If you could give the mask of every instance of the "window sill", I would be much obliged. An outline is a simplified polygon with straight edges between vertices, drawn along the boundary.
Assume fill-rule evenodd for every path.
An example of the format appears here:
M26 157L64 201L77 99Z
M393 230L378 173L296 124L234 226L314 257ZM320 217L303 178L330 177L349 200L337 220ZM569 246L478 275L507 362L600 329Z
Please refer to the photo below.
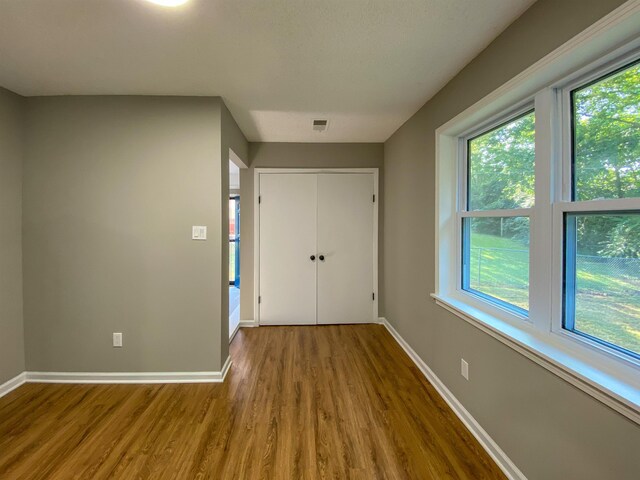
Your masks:
M529 328L519 328L510 323L492 316L457 299L451 297L432 294L437 304L452 313L560 377L640 425L640 389L593 365L579 358L572 349L565 347L555 334L546 334L533 331Z

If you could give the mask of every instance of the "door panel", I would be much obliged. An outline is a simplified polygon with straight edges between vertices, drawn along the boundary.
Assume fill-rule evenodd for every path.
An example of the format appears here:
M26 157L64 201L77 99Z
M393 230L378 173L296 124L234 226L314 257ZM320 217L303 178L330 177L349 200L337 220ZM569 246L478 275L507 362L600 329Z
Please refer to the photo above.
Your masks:
M261 174L259 178L260 184L260 238L259 279L261 303L259 305L259 316L260 324L316 324L316 261L310 261L310 255L316 255L317 233L317 174Z
M318 180L318 254L325 257L325 261L318 261L318 324L367 323L373 321L373 241L374 229L373 214L374 210L373 203L374 183L372 174L320 174Z

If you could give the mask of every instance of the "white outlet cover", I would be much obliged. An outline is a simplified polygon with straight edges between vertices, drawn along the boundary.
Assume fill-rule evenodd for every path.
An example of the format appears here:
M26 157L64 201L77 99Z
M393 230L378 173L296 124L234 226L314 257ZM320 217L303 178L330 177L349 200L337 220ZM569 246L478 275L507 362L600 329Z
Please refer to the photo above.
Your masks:
M114 332L113 335L113 347L122 347L123 344L122 339L122 333L118 332Z
M192 226L192 240L206 240L207 238L207 227L205 226Z
M463 359L461 359L461 375L467 380L469 380L469 367L468 362L467 362Z

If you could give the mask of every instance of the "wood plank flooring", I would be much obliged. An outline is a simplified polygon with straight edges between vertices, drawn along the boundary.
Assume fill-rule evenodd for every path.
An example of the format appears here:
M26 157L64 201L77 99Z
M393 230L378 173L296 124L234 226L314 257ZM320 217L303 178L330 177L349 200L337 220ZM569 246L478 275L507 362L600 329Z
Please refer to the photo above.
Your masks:
M0 479L389 479L483 479L506 478L384 328L378 324L310 327L265 327L240 330L231 346L233 366L224 384L156 385L74 385L26 384L0 400Z

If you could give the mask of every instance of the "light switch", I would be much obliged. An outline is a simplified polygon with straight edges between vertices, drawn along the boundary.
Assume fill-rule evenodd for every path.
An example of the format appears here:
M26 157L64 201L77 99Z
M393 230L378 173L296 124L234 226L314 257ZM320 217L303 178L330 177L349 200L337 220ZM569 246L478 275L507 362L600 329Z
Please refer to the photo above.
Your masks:
M467 380L469 380L469 365L467 361L463 359L461 359L461 375Z
M192 240L206 240L207 236L207 227L205 226L192 226Z

